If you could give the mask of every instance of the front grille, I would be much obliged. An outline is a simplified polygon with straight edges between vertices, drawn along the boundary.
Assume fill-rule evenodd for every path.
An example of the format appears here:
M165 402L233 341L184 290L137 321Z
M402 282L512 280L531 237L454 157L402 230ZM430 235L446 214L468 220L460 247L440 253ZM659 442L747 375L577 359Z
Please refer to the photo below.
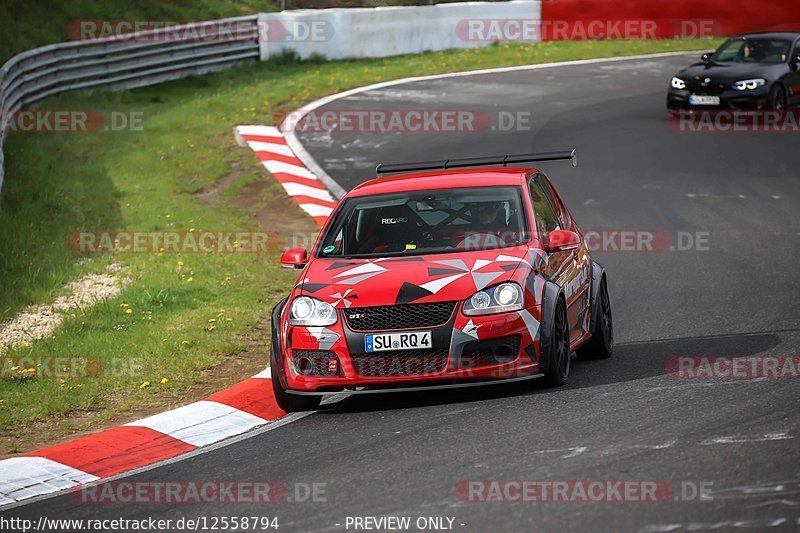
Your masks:
M301 375L320 376L335 376L342 375L341 366L335 353L331 351L319 350L293 350L292 354L296 371ZM328 365L330 361L336 361L335 371L330 371Z
M400 305L354 308L344 309L346 324L354 331L377 331L440 326L448 322L453 313L456 302L442 302L440 303L418 304L404 304Z
M687 88L692 94L707 95L721 95L727 88L726 84L712 81L708 86L703 86L700 81L691 81L687 84Z
M475 341L468 344L463 349L460 363L460 367L466 369L488 366L509 362L515 359L519 352L521 339L520 335L511 335L511 336ZM501 346L507 346L503 354L496 353L496 349Z
M448 349L441 349L437 350L417 351L400 351L380 353L372 353L352 354L351 358L356 373L362 376L372 377L387 376L410 376L439 373L445 370L448 357Z

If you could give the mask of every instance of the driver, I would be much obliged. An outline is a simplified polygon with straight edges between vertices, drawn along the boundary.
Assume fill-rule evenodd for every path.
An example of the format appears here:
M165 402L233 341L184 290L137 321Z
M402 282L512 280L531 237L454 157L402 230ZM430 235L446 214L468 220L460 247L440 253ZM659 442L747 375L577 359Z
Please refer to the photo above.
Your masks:
M505 217L505 210L502 202L483 202L475 206L474 211L476 221L479 223L476 228L477 231L488 231L503 230L507 228Z

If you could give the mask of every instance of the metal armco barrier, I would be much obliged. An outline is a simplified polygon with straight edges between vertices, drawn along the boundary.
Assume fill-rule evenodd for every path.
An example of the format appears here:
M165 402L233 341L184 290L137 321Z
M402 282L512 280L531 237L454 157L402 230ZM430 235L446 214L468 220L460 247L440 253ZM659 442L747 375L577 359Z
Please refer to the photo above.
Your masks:
M70 91L89 91L100 88L110 90L135 88L193 75L199 75L249 61L259 61L259 37L258 15L241 17L173 26L101 39L54 44L26 51L11 58L0 68L0 191L3 183L3 146L8 127L15 113L46 98Z

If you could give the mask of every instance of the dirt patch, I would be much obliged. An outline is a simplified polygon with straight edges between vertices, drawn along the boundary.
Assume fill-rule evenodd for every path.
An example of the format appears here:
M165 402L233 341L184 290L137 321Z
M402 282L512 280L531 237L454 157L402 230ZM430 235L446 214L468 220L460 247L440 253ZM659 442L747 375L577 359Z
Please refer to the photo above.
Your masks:
M103 300L116 297L130 280L121 274L123 267L117 263L107 266L106 273L96 274L89 274L67 284L63 289L68 295L59 297L51 304L34 306L26 309L14 318L0 325L0 355L10 348L27 345L34 341L48 337L59 327L69 312L79 309L90 307Z

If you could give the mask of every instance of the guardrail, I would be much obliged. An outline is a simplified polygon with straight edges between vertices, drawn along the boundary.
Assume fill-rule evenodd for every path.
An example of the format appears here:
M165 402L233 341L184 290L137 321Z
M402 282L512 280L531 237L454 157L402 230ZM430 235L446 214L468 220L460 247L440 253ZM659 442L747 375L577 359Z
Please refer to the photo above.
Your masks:
M258 61L260 35L257 15L252 15L162 28L101 39L54 44L26 51L11 58L0 69L0 190L2 190L4 167L3 147L7 129L16 112L46 98L70 91L82 90L135 88L189 76L203 74L248 61Z

